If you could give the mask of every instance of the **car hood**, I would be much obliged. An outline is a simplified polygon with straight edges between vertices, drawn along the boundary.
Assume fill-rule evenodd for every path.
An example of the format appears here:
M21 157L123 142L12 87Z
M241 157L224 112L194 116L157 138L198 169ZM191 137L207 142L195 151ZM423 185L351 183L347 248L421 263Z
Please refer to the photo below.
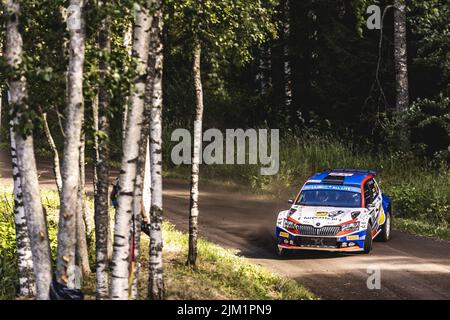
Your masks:
M318 227L333 225L339 225L349 221L353 220L351 213L356 212L360 212L360 214L363 214L364 209L360 208L353 208L331 207L309 206L293 206L290 210L290 217L294 220L303 224L312 225Z

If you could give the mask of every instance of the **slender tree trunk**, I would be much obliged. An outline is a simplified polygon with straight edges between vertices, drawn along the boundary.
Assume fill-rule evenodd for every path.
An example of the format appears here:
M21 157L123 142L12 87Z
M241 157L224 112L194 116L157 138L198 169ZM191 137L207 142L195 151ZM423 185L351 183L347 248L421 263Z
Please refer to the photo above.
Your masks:
M82 217L86 232L85 237L87 238L88 244L92 243L93 239L93 221L86 199L86 166L85 151L86 147L85 134L84 131L81 136L80 155L80 160L79 164L80 172L80 186L82 197ZM83 124L84 127L84 121Z
M93 132L93 145L94 157L93 180L94 202L94 206L96 209L96 198L97 192L98 174L98 170L97 166L99 157L99 134L100 136L99 127L99 95L95 94L92 99L91 103L92 113L92 118L93 124L92 128Z
M52 135L48 124L47 117L47 113L45 113L41 112L43 120L44 127L44 131L48 142L53 154L53 167L57 189L60 196L61 198L62 186L62 180L60 168L60 163L58 151Z
M33 273L33 264L30 237L29 239L27 224L23 199L21 179L16 151L15 133L12 129L13 124L11 122L11 153L14 184L14 215L16 235L16 243L18 267L19 289L19 296L34 296L36 291L35 285L35 281Z
M150 141L148 141L147 144L145 167L143 186L143 213L142 211L143 218L146 223L150 223L150 218L151 196L151 169L150 160L151 162L150 155Z
M36 285L36 299L48 299L52 273L51 266L51 259L49 243L46 220L40 198L38 178L34 151L32 131L23 133L16 130L23 127L24 123L21 123L21 110L27 112L27 107L25 104L27 97L26 84L26 80L19 69L22 62L23 46L21 34L19 32L20 2L13 0L8 0L6 3L7 20L6 31L5 55L9 66L16 70L16 75L8 79L9 95L9 103L13 116L13 123L12 134L15 142L18 168L22 190L22 197L33 257L33 266Z
M86 232L85 225L83 219L83 194L80 186L77 196L78 196L78 200L77 204L78 206L76 214L77 214L76 229L77 244L76 245L76 265L80 267L83 275L86 276L90 275L91 269L90 271L89 261L88 250L86 238Z
M150 109L146 102L144 113L145 119L143 126L141 142L140 148L146 145L145 150L140 149L139 154L138 168L133 203L133 218L132 225L133 249L134 249L132 265L133 265L134 271L131 288L131 299L136 299L138 296L138 283L140 268L140 247L141 225L143 218L147 224L149 222L151 199L151 186L150 181L151 177L150 168L150 151L148 135L149 129Z
M400 150L407 150L409 147L409 140L407 126L401 118L404 113L408 110L409 104L408 68L407 63L407 42L406 35L407 37L406 22L406 9L405 0L395 0L394 3L395 8L394 13L394 54L396 77L396 106L397 116L400 121L398 136L398 142Z
M145 87L147 75L147 64L150 35L151 19L147 10L142 7L138 7L136 15L136 20L134 31L133 56L139 61L138 70L139 74L134 81L135 90L130 98L130 109L128 113L126 134L123 149L121 171L119 182L120 187L115 222L113 251L111 299L127 299L129 296L129 284L130 238L130 233L133 210L133 204L135 184L138 169L137 164L139 159L141 131L144 118L144 103Z
M64 156L62 171L63 183L58 234L57 275L57 281L70 287L74 287L75 281L75 260L76 238L76 225L78 205L78 191L80 180L80 171L73 168L79 168L80 146L82 125L84 108L83 89L83 68L85 53L85 46L84 23L82 15L83 5L83 0L70 0L70 15L68 23L70 36L70 41L68 79L68 104L66 112Z
M2 112L3 96L3 91L1 86L0 88L0 131L1 133L2 123Z
M149 275L148 298L156 300L160 300L164 299L164 287L163 260L162 251L163 247L162 230L163 207L162 198L162 117L163 95L162 83L163 69L163 50L162 33L163 29L162 6L162 0L155 1L158 8L153 17L149 64L149 84L151 87L151 102L150 141L151 187L150 229Z
M198 224L198 220L199 210L198 206L199 188L199 174L200 152L202 145L202 129L203 107L203 90L201 76L201 46L198 42L194 47L193 56L193 74L196 97L196 102L194 122L194 131L193 142L194 142L192 154L191 174L190 195L189 235L189 248L187 264L193 266L196 264L197 252Z
M96 124L97 128L96 133L100 131L104 134L100 137L96 134L96 147L95 170L97 178L95 184L96 188L95 197L95 220L96 242L96 282L97 280L96 295L97 299L107 299L109 295L109 284L108 267L110 258L112 251L109 247L109 243L111 243L109 209L109 167L108 163L109 159L109 117L110 97L106 83L107 71L109 66L107 59L102 58L99 64L100 74L98 113ZM98 39L99 48L104 54L104 56L109 56L111 52L110 17L106 17L101 26Z
M284 10L283 37L284 45L283 49L284 55L284 99L285 97L284 105L286 113L282 116L287 117L292 103L292 73L290 51L290 36L291 32L290 5L290 0L284 0Z
M269 92L269 91L272 86L272 78L270 73L271 71L271 49L270 44L264 44L259 47L258 52L258 64L257 68L258 68L256 76L256 81L258 93L262 96L266 96Z
M81 136L80 151L79 167L80 173L80 180L78 189L77 200L77 208L76 235L77 239L76 252L76 263L81 269L83 275L88 276L91 272L89 264L88 245L87 241L87 237L89 237L88 225L87 221L88 221L87 207L85 199L85 156L85 145L84 132Z
M132 56L132 45L133 31L131 27L130 27L128 28L127 28L125 33L124 35L123 44L126 49L129 56ZM122 115L122 143L125 141L128 112L129 101L129 97L127 97L124 105L124 109Z
M143 190L146 166L148 154L148 138L149 122L148 107L145 105L144 119L142 127L137 165L135 184L133 195L132 225L131 232L132 250L130 260L130 268L131 284L130 299L136 299L138 294L138 279L140 268L140 247L141 225L142 216L144 208L143 203Z

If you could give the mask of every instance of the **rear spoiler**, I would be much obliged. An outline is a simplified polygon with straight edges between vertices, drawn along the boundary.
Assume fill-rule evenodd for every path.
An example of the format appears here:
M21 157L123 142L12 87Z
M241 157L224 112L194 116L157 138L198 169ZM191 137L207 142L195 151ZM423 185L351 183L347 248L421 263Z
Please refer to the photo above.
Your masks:
M369 174L374 176L375 177L377 176L377 172L375 170L359 169L340 168L336 169L329 169L324 172L335 173L345 173L364 174Z

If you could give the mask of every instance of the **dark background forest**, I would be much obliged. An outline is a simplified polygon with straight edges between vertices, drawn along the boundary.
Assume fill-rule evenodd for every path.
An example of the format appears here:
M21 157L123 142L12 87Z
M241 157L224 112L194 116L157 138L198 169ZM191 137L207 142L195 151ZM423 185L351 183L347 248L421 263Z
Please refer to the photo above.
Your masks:
M369 2L349 0L304 0L290 2L289 13L290 31L287 37L282 32L286 17L282 3L275 7L272 18L277 32L266 43L252 49L252 59L245 64L230 50L219 54L213 50L204 50L202 72L205 95L205 128L279 128L281 135L301 136L307 134L333 136L365 148L370 152L392 152L397 150L394 139L399 115L395 113L395 83L393 29L393 10L387 10L383 24L383 37L380 49L380 30L369 30L366 26L366 8ZM449 102L450 47L449 32L450 9L447 1L441 0L407 1L407 31L410 111L401 115L408 124L412 146L407 150L426 160L448 160L450 139ZM24 41L32 46L28 47L27 62L35 67L29 70L31 103L48 109L50 126L58 146L62 146L62 136L58 124L63 116L64 91L64 33L63 22L57 19L58 1L29 2L33 14L56 15L55 20L27 21L30 30L23 35L35 41ZM194 102L189 51L182 50L183 45L174 35L177 28L166 22L164 30L164 111L165 133L177 127L190 127ZM123 89L123 95L118 94L119 90L115 90L113 116L114 128L121 129L121 109L127 89L126 72L132 72L124 51L123 40L126 21L115 24L112 61L111 87ZM92 62L88 62L85 78L88 107L98 72ZM113 130L111 140L114 159L120 157L121 130ZM284 66L288 61L290 69L291 100L286 101L285 86L287 81ZM34 133L43 139L36 139L41 150L47 148L43 130ZM94 61L99 57L92 42L88 47L87 55ZM391 1L375 1L383 8ZM88 32L95 33L95 23ZM170 21L170 8L165 17ZM8 132L3 125L3 137Z

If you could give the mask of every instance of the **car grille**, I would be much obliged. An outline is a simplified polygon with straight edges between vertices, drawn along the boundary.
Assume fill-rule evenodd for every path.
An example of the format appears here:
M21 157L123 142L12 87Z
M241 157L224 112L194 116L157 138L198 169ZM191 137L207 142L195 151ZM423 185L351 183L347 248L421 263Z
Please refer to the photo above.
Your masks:
M308 225L299 225L298 227L299 235L304 236L335 236L340 232L341 228L340 226L327 226L320 228L316 228L312 226Z
M337 248L338 243L336 238L332 238L312 237L301 237L296 240L296 245L306 247L310 247L329 248Z

